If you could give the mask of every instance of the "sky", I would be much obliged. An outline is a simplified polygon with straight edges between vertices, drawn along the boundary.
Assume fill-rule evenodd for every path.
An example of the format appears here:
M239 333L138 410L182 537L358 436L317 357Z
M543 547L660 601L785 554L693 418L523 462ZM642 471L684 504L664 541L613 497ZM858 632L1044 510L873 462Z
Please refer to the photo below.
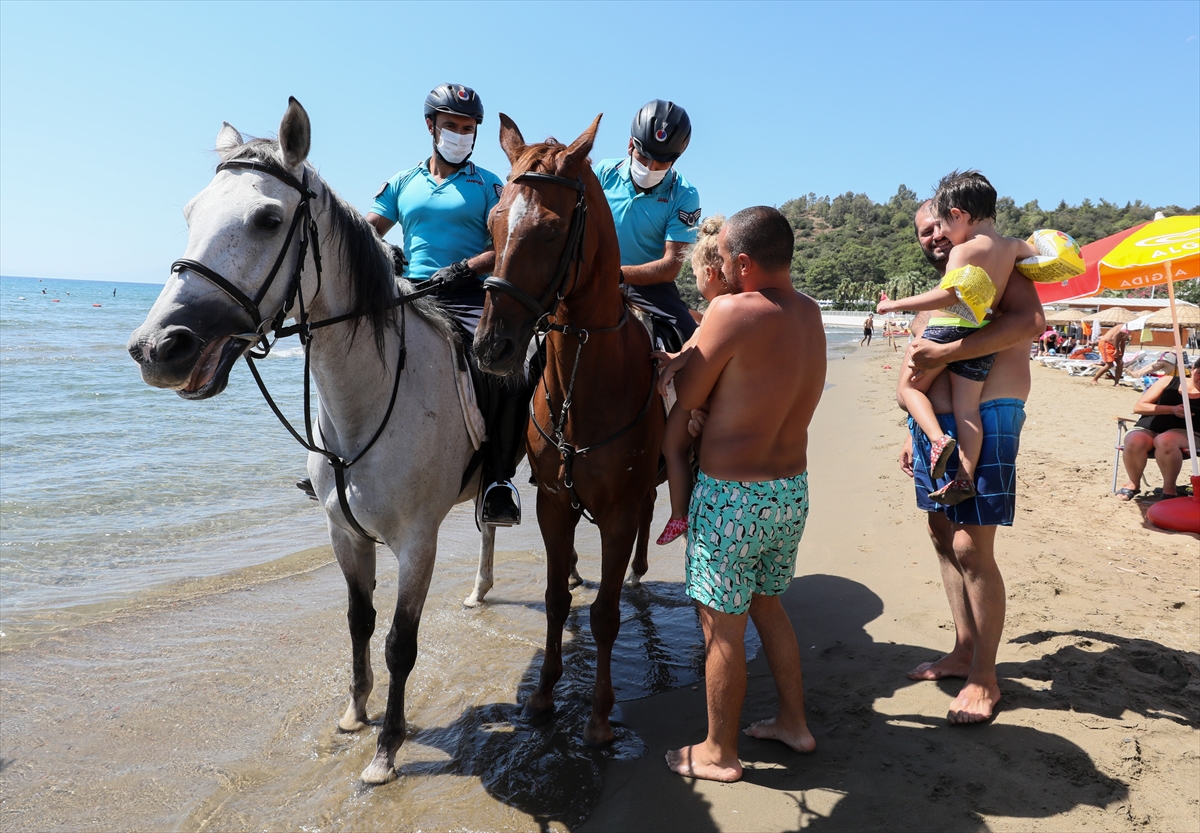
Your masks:
M851 191L884 202L903 184L926 196L939 177L955 168L981 168L1003 195L1048 206L1090 199L1191 207L1200 203L1200 2L818 3L814 2L396 3L69 3L0 1L0 275L162 283L187 242L182 207L213 177L215 138L224 120L251 136L275 136L290 94L304 105L314 126L310 159L333 188L364 213L384 180L428 157L431 148L421 109L429 89L446 81L474 86L487 109L473 161L503 177L510 167L498 145L499 111L513 117L528 141L576 138L599 112L604 114L592 159L624 155L632 116L648 99L667 98L687 108L694 138L677 167L699 190L705 214Z

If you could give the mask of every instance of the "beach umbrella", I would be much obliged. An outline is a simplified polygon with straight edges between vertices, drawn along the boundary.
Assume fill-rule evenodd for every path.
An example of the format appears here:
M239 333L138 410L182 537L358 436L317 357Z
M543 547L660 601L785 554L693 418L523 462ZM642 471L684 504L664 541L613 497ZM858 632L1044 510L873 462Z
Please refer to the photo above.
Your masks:
M1098 322L1101 326L1108 327L1133 321L1137 316L1135 312L1122 308L1108 308L1101 309L1097 315L1087 317Z
M1098 295L1103 289L1126 290L1155 286L1168 282L1162 267L1167 261L1171 262L1171 281L1178 281L1200 277L1200 217L1187 215L1159 219L1130 228L1080 247L1086 269L1081 275L1060 282L1035 284L1041 303L1047 304Z
M1178 303L1175 308L1177 315L1178 324L1182 327L1195 329L1200 327L1200 308L1194 305ZM1145 325L1158 329L1170 329L1172 325L1171 309L1168 307L1150 315Z
M1082 311L1072 308L1061 310L1044 310L1045 321L1048 325L1061 326L1080 321L1086 317Z

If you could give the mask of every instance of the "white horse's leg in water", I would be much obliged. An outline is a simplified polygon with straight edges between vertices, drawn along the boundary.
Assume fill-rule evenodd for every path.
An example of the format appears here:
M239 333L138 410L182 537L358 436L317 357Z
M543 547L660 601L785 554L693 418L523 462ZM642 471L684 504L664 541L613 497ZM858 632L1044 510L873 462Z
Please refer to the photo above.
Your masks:
M388 544L398 556L398 594L393 624L386 641L385 654L389 675L388 708L379 735L375 757L359 776L364 783L378 785L395 779L395 757L407 734L404 704L406 683L416 661L418 626L432 575L436 554L438 519L426 529L415 525L406 532L402 540L389 537Z
M482 528L478 567L473 591L464 601L464 605L468 607L475 607L483 601L486 594L494 585L494 562L495 526L484 524Z
M338 722L339 731L356 732L366 727L368 720L366 705L374 683L370 652L370 641L376 627L376 612L373 606L373 592L376 581L376 544L329 523L329 531L335 554L347 583L349 602L347 616L352 645L352 674L349 688L350 702L343 716Z

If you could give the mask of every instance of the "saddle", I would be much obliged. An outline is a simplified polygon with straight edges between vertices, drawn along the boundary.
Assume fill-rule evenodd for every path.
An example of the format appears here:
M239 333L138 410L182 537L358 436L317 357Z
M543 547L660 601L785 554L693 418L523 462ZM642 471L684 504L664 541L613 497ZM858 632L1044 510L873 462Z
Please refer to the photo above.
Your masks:
M652 349L675 353L681 350L685 339L672 321L651 312L640 306L635 302L626 297L625 301L636 319L646 328L652 344Z

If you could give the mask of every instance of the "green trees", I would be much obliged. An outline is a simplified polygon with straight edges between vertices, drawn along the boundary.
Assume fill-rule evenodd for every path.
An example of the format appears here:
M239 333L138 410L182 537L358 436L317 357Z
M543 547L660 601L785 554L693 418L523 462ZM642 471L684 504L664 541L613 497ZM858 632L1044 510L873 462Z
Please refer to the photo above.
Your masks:
M849 192L832 197L808 193L778 206L794 228L795 240L791 269L794 286L818 299L829 300L842 309L873 309L881 290L893 298L911 296L932 287L938 277L918 247L912 220L922 200L915 191L902 184L888 201L877 204L864 194ZM1043 209L1036 200L1019 207L1011 197L1001 197L997 204L997 228L1001 233L1024 238L1040 227L1066 231L1082 245L1152 219L1157 210L1169 215L1200 214L1200 205L1189 209L1178 206L1152 207L1138 201L1120 206L1102 199L1095 203L1086 198L1078 207L1061 202L1054 209ZM696 306L700 300L689 266L685 264L676 282L688 306ZM1176 285L1181 296L1200 298L1200 280Z

